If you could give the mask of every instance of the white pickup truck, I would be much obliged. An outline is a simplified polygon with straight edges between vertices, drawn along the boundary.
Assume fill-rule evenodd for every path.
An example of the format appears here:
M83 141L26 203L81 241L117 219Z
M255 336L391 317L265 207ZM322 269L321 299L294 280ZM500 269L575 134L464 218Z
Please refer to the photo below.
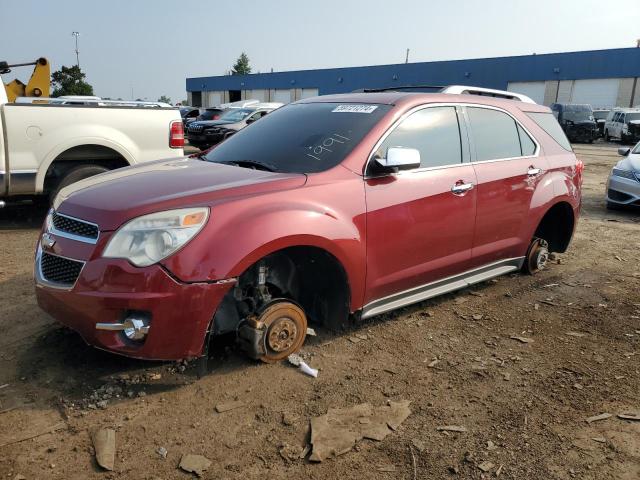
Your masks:
M0 81L0 207L12 199L23 196L46 195L51 199L63 187L80 180L113 169L148 161L184 155L183 150L184 143L183 126L178 108L167 108L159 104L135 102L88 102L84 104L67 104L45 99L30 99L26 102L7 103L7 94Z

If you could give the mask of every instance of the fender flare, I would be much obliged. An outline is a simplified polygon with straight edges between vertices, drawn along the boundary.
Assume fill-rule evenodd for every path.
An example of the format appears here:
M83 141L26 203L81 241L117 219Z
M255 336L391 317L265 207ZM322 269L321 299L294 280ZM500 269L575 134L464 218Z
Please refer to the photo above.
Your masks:
M52 163L64 153L73 148L85 146L90 146L94 145L108 148L119 154L130 165L135 164L135 160L134 155L121 144L106 138L100 137L84 137L80 138L74 138L62 143L56 144L54 148L49 151L39 166L36 178L36 192L43 192L45 176Z

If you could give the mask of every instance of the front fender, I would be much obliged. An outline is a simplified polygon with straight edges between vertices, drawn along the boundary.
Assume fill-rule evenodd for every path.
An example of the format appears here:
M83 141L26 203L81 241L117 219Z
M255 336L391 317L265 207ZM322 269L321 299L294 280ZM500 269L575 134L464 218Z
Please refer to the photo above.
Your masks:
M210 219L203 231L181 252L166 259L162 264L182 281L213 281L236 277L264 256L289 247L308 246L320 248L332 255L340 262L347 276L351 292L352 306L360 307L364 290L366 266L364 197L360 178L359 195L355 195L353 182L337 182L331 190L332 198L331 207L317 197L322 190L311 187L289 192L277 192L272 196L278 196L278 200L261 196L245 199L239 202L212 207ZM285 200L286 195L306 198L305 201ZM340 205L340 210L335 210L334 205Z

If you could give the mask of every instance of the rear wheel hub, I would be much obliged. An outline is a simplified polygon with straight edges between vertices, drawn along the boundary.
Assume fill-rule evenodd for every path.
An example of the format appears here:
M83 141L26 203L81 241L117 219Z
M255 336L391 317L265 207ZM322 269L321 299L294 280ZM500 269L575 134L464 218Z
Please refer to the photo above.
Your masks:
M531 274L533 274L544 269L546 266L549 259L549 255L548 244L545 240L537 238L532 243L528 251L525 266L526 271Z

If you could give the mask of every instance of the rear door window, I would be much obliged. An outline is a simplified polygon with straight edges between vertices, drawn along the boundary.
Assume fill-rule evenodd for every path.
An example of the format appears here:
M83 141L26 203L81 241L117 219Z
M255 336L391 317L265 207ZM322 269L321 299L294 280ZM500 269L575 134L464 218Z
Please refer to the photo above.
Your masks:
M572 151L571 146L564 132L556 120L551 113L544 113L528 112L527 115L533 120L563 148L568 151Z
M516 122L512 117L503 112L491 109L474 107L467 107L468 114L471 126L471 134L476 153L476 161L482 161L511 158L523 156Z
M419 150L421 162L420 168L426 168L458 164L462 163L462 153L459 123L455 107L430 107L415 112L402 121L382 143L375 154L381 158L384 158L389 147L396 147L413 148Z

